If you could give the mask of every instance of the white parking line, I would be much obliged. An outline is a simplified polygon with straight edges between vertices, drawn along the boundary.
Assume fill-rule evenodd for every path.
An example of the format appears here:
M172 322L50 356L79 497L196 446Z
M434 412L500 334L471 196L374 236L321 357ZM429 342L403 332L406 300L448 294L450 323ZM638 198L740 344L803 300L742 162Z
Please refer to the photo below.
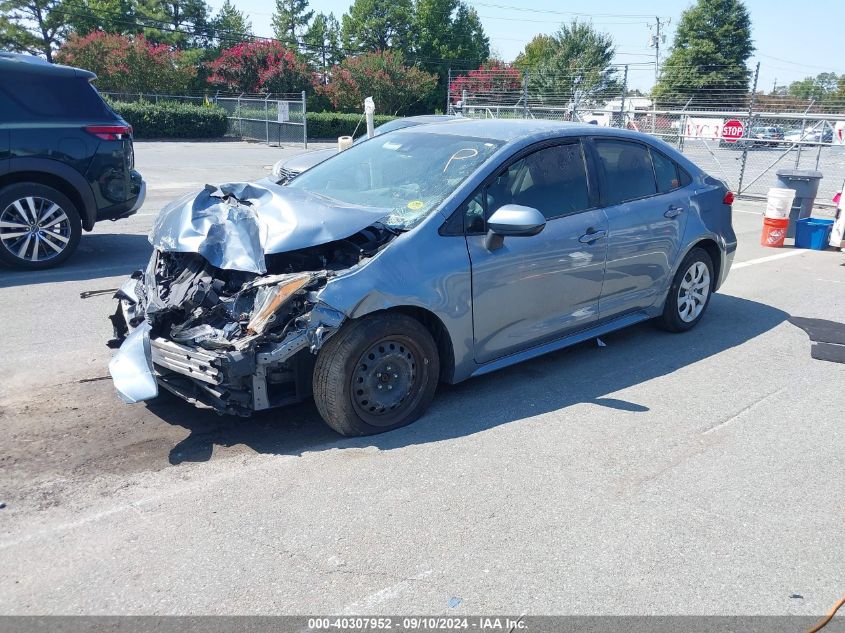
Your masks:
M803 254L808 251L805 249L797 249L795 250L791 250L786 252L736 263L732 265L731 270L734 270L758 264L765 263L785 258Z

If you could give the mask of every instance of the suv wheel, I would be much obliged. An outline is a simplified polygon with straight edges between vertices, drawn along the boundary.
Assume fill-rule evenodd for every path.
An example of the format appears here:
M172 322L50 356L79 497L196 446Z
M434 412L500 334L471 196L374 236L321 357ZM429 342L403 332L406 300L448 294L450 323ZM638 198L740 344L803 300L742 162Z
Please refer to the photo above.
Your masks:
M680 265L669 290L663 313L658 322L665 329L672 332L681 332L691 329L700 321L708 305L715 284L711 257L704 249L696 247L689 252Z
M377 314L349 322L327 342L318 355L314 371L313 388L316 405L323 419L336 431L347 436L376 434L410 424L422 415L432 400L439 378L439 358L436 345L428 330L412 317L400 314Z
M10 185L0 190L0 261L19 268L33 270L45 269L61 264L75 251L81 235L81 220L75 205L63 194L55 189L38 183L27 182Z

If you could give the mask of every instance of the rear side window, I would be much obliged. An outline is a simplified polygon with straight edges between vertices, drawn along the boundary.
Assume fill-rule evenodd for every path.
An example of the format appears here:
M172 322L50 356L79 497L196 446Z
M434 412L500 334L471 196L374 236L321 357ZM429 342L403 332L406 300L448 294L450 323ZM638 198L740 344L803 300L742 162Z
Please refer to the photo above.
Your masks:
M650 150L653 162L657 186L660 193L666 193L675 189L686 186L691 183L691 178L683 168L667 157L654 149Z
M656 194L657 190L654 172L649 152L646 146L634 142L600 139L596 139L594 143L598 160L598 168L602 186L602 201L605 207Z
M680 187L680 178L677 164L672 161L658 152L652 151L651 153L658 190L661 193L666 193Z
M19 82L0 82L0 120L29 122L53 119L81 121L111 119L116 118L94 88L86 79L73 77L59 76L22 76Z

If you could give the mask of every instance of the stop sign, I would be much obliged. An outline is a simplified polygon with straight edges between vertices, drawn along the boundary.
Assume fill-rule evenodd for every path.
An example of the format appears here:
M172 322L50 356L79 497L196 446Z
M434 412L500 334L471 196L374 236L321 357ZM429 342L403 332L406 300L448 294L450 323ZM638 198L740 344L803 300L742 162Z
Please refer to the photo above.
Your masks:
M744 126L741 121L733 119L726 122L722 128L722 139L727 142L734 143L744 136Z

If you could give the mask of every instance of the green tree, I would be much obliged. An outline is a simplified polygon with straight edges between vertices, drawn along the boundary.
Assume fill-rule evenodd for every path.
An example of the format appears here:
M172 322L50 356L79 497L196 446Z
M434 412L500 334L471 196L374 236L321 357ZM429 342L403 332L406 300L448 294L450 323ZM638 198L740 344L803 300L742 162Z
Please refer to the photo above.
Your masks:
M413 25L413 50L420 66L427 71L438 75L438 85L425 106L430 111L445 103L448 86L449 69L453 67L458 68L477 67L488 59L490 52L489 39L486 35L476 11L461 0L416 0Z
M63 6L66 12L65 17L67 24L72 32L83 36L95 31L122 34L135 34L138 30L135 2L131 0L74 0L72 4L66 1Z
M526 69L529 91L539 96L541 100L560 102L561 98L569 100L574 103L594 104L621 93L621 85L617 77L617 69L612 65L615 49L611 36L597 31L591 24L575 20L564 26L553 36L554 45L549 49L550 55L531 70Z
M276 0L276 10L272 18L272 23L276 37L287 48L291 50L298 50L299 43L301 34L308 24L314 14L313 10L308 10L309 0Z
M139 22L144 25L144 33L148 40L154 43L161 43L181 49L208 45L208 32L210 8L204 0L138 0L137 14Z
M354 0L349 12L342 17L342 38L345 47L351 51L383 51L391 49L406 52L410 50L413 13L412 0Z
M54 51L65 37L67 30L67 16L62 0L0 0L0 48L13 51L42 55L52 62Z
M828 100L836 94L840 79L836 73L830 72L825 73L821 73L814 78L808 77L802 80L793 82L788 86L787 95L809 100L810 99L820 102Z
M540 34L536 36L530 41L526 45L523 51L519 53L514 61L513 65L521 71L527 71L534 70L543 63L552 58L558 49L558 40L553 36Z
M751 33L751 19L742 0L697 0L696 4L682 14L670 53L661 70L661 75L652 93L663 105L683 106L691 99L691 106L708 107L739 107L748 101L750 74L746 65L754 49Z
M328 82L328 69L343 59L340 41L340 25L333 13L328 14L318 13L303 36L303 41L305 45L305 54L310 64L315 68L319 68L323 84Z
M252 24L243 12L237 9L229 0L225 0L221 8L211 21L211 35L219 48L225 48L246 40L252 36Z

